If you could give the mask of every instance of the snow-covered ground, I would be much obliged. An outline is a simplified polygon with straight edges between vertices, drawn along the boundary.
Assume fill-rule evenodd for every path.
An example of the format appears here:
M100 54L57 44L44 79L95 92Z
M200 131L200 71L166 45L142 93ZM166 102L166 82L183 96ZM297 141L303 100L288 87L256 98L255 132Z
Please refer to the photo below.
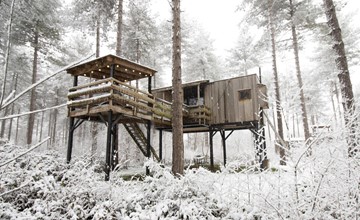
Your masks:
M164 168L152 161L146 162L154 174L141 181L124 181L120 175L141 172L138 170L112 172L110 182L105 182L101 165L97 164L92 165L87 161L78 160L67 165L64 158L56 152L39 152L33 151L4 166L4 162L27 150L26 148L9 144L0 147L0 219L355 219L360 217L359 195L360 187L360 169L359 158L347 158L347 146L341 134L328 133L312 145L312 155L307 157L306 149L300 145L292 148L287 166L275 167L269 171L259 172L252 165L239 172L240 161L231 161L221 172L213 173L201 168L194 170L187 170L184 176L177 178L172 175L168 167Z

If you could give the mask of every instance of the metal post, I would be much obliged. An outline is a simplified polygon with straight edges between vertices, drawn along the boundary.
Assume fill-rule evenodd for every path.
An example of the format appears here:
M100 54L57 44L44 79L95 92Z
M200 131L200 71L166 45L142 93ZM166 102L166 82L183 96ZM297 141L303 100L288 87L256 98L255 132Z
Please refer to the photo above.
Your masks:
M106 158L105 177L105 181L108 181L110 177L111 161L111 142L112 142L111 138L112 122L112 118L113 114L111 110L108 113L107 130L107 134L106 151Z
M72 154L73 142L73 136L75 128L74 127L74 118L72 117L70 117L69 124L69 132L68 141L67 158L67 163L70 163ZM73 79L73 85L74 87L78 85L78 76L74 76Z
M226 164L226 141L225 130L221 130L220 132L222 140L223 151L223 155L224 167Z
M213 171L214 171L214 162L213 147L213 139L214 131L211 130L209 133L210 143L210 170Z
M159 131L159 158L161 162L162 160L162 149L163 145L162 147L163 142L162 144L163 139L162 135L163 137L163 131L161 128Z

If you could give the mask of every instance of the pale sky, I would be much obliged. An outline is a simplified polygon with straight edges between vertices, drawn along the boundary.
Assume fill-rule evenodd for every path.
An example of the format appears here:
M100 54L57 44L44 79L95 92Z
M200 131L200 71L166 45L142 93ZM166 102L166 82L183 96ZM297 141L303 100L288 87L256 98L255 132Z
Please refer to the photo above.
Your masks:
M183 12L182 16L187 16L191 19L196 20L199 24L203 26L205 30L210 34L212 40L214 40L214 46L217 52L224 53L228 49L232 47L236 41L238 33L238 24L241 17L240 13L235 12L237 5L242 1L236 0L181 0L181 8ZM153 0L154 12L157 11L160 17L171 20L170 8L169 4L167 0Z
M187 16L198 21L210 35L214 42L215 49L219 52L223 52L230 48L236 41L238 33L238 24L241 18L241 14L235 11L237 7L242 1L240 0L181 0L181 8L183 12L182 16ZM169 3L170 0L152 0L155 12L157 11L159 16L171 20L170 8ZM346 13L351 12L359 12L360 6L360 0L340 0L345 6L344 10ZM360 13L356 13L353 23L357 23L360 19ZM315 0L321 2L323 0Z

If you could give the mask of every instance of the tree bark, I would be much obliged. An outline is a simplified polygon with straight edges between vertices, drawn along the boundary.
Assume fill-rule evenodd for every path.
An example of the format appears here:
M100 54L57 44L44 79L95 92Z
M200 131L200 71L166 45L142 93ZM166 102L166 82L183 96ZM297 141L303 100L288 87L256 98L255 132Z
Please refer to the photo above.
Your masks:
M19 122L19 118L18 116L16 120L16 124L15 139L14 141L15 145L19 142L17 141L18 139ZM20 107L18 110L18 114L20 114Z
M4 138L5 134L6 120L4 120L1 122L0 137L3 138ZM6 114L7 116L9 112L9 109L10 108L6 107L3 113L5 118Z
M42 138L43 129L44 125L44 112L42 112L41 116L41 120L40 125L41 123L40 129L40 133L38 141L40 141Z
M276 109L277 129L278 133L281 139L284 140L283 129L282 117L281 108L281 102L279 84L278 74L277 69L277 65L276 60L277 62L276 53L275 34L275 30L273 22L273 17L272 6L273 0L268 0L268 15L270 35L271 39L272 59L272 66L274 77L275 96L276 100ZM281 146L279 151L280 155L280 164L282 165L286 165L286 161L285 148L288 146ZM279 142L276 143L281 145Z
M52 135L52 128L51 130L52 124L52 119L53 115L51 109L49 112L48 130L48 137L51 137ZM52 144L50 140L48 143L47 141L47 147L49 150Z
M123 16L123 0L119 0L118 3L118 14L117 31L116 50L116 54L117 56L121 56L122 36ZM115 168L118 165L119 161L119 137L120 129L118 125L116 125L115 128L116 135L114 136L116 137L114 141L114 152L116 152L116 160L114 160L113 164Z
M338 77L340 84L340 88L343 101L344 114L345 126L349 133L347 137L348 149L349 156L353 156L357 143L356 129L357 125L357 118L353 118L355 111L354 98L350 76L348 66L344 43L342 37L341 31L337 17L335 8L333 0L323 0L327 23L330 29L330 34L333 40L333 50L337 56L335 60L337 68L339 72Z
M53 147L56 141L56 135L57 125L58 109L54 109L53 113L53 117L52 132L50 141L52 145ZM59 105L59 98L60 92L59 88L56 89L55 100L55 106Z
M294 22L294 13L295 13L294 9L293 0L289 0L290 6L291 25L292 37L292 41L295 59L296 72L298 83L298 84L300 91L300 99L302 118L305 141L307 141L310 137L309 127L307 114L305 98L303 87L302 75L301 74L300 64L299 55L298 40L295 23Z
M96 28L96 52L95 56L98 57L100 56L100 32L101 14L99 9L97 13ZM91 156L95 154L97 150L97 146L98 126L96 122L93 122L91 128L92 139L91 152Z
M16 73L13 74L12 87L15 92L17 89L17 84L18 74ZM10 140L11 136L12 127L13 119L10 119L9 125L8 140ZM9 114L13 115L15 110L14 111L15 105L16 104L12 104L11 109L11 113Z
M99 9L97 13L96 26L96 52L95 54L96 58L100 56L100 31L101 15L100 11Z
M10 12L9 24L8 28L7 37L7 41L5 57L3 81L2 86L0 100L0 107L2 106L5 94L6 88L7 71L8 67L8 62L10 53L11 43L10 44L11 38L12 23L14 7L15 0L12 0Z
M39 33L37 29L37 27L34 34L34 40L33 45L34 49L33 62L32 80L31 83L34 84L35 84L37 76L37 64L38 60L39 40ZM33 130L34 126L35 116L34 114L30 114L28 119L27 130L27 144L31 145L32 141ZM36 91L34 88L32 91L31 89L30 101L30 105L29 110L30 112L35 110L36 104Z
M121 55L121 51L122 37L122 27L123 7L123 0L119 0L118 3L118 16L117 29L117 33L116 50L116 55L119 56Z
M172 0L173 28L173 35L172 58L173 62L172 73L172 81L173 93L172 97L173 101L172 109L173 113L172 124L173 139L172 166L172 171L174 175L182 175L184 171L184 154L183 131L183 114L182 110L183 102L183 95L181 73L181 32L180 9L180 0Z

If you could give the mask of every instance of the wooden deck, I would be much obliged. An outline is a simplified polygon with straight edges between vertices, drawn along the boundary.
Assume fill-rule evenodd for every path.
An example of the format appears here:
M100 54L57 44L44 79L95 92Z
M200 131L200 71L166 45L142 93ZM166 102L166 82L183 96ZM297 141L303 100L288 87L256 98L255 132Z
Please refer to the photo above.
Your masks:
M99 114L106 114L110 111L123 117L119 121L119 123L125 123L129 121L136 121L140 122L146 120L151 120L156 126L171 126L172 114L172 104L164 100L155 97L151 94L138 89L114 78L105 78L107 79L98 80L94 82L74 87L69 89L68 98L68 116L76 118L87 118L91 120L95 120ZM209 108L203 105L199 106L188 106L184 105L183 111L184 119L184 124L191 124L208 125L210 120L210 112Z

